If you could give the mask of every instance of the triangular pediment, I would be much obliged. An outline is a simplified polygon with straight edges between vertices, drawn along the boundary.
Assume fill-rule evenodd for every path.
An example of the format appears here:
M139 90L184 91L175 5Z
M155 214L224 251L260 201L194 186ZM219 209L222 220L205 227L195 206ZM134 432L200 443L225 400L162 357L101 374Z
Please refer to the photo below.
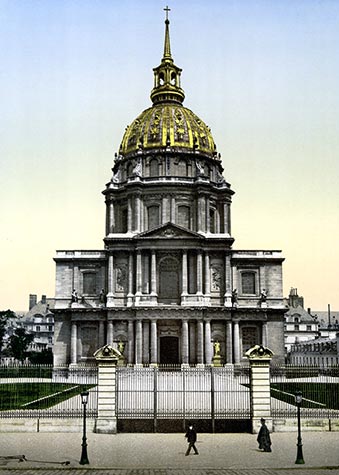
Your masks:
M204 237L195 232L188 230L187 229L169 222L142 233L135 237L142 238L149 238L147 237L154 238L154 237L167 239L174 238L200 238Z

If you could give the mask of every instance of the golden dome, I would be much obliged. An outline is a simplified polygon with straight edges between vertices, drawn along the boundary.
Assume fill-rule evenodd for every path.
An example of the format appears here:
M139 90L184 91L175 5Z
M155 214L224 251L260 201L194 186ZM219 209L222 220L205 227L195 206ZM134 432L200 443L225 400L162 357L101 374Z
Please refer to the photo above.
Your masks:
M168 9L166 7L165 36L163 57L159 66L153 69L154 73L154 86L151 93L152 106L141 113L126 130L121 143L119 152L122 157L132 155L141 150L147 151L170 147L174 151L195 151L212 157L216 155L216 148L210 130L203 121L190 110L182 105L185 95L181 85L181 69L175 65L171 53L169 31Z
M196 150L204 154L211 156L215 156L215 144L210 130L205 123L190 110L179 104L164 102L152 106L141 113L126 130L121 143L120 150L120 154L124 156L135 153L139 150L149 150L169 147L179 151Z

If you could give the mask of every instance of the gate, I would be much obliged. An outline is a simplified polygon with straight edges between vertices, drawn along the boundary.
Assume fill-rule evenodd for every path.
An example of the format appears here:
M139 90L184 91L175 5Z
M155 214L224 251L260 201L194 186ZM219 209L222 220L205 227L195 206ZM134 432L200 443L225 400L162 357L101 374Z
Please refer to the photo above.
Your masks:
M249 366L231 367L183 368L179 367L175 369L152 367L141 368L127 367L117 368L117 382L116 391L118 428L121 430L134 428L133 430L173 431L185 429L188 421L199 421L199 430L204 427L211 432L232 430L237 427L243 430L247 430L251 415L250 410L250 383Z

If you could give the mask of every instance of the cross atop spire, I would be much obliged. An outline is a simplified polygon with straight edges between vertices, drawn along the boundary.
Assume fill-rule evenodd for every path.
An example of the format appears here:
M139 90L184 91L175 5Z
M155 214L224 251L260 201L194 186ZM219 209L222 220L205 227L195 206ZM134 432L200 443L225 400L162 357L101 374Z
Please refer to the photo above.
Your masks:
M172 10L170 9L167 5L165 9L164 7L164 11L166 12L166 21L170 21L168 19L168 12Z

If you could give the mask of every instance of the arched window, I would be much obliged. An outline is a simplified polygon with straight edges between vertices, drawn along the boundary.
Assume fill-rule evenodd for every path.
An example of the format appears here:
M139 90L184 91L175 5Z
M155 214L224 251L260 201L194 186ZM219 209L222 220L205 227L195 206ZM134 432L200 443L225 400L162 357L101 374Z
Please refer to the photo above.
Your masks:
M150 162L150 175L151 177L155 177L159 176L159 164L157 159L152 159Z
M210 227L209 231L212 233L216 232L215 231L215 211L214 209L210 209Z
M131 163L129 163L127 167L127 177L130 177L132 175L133 171L133 164Z
M159 207L160 206L154 205L147 207L148 219L148 229L151 229L156 227L159 226L160 222L160 218Z
M242 294L256 294L255 276L255 272L243 272L241 275L241 282Z
M121 231L122 233L126 233L128 229L128 213L127 208L123 208L121 212Z
M178 164L178 176L187 176L187 165L186 161L182 160L180 160Z

